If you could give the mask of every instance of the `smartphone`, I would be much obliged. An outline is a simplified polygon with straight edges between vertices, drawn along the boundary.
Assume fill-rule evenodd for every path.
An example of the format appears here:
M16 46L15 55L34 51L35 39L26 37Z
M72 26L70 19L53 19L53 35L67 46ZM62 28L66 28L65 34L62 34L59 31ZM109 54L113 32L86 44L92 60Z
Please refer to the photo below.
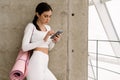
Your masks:
M54 34L51 36L51 40L52 39L56 36L62 34L63 32L64 31L60 30L58 31Z

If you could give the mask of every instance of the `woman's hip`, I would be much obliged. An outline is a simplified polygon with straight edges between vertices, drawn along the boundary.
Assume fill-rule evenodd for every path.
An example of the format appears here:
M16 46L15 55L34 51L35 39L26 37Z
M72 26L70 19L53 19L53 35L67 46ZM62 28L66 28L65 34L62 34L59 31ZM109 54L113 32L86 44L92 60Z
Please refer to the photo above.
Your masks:
M33 53L30 59L29 64L34 64L34 65L38 64L39 65L43 64L48 65L49 57L48 55L40 51L33 51Z

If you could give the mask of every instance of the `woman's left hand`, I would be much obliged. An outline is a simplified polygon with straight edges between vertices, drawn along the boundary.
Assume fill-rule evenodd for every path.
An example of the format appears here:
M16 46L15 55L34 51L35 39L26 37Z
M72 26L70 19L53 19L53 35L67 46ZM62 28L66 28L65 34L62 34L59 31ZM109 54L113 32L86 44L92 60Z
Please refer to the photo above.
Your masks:
M59 41L61 37L61 35L56 35L53 39L54 44L55 43Z

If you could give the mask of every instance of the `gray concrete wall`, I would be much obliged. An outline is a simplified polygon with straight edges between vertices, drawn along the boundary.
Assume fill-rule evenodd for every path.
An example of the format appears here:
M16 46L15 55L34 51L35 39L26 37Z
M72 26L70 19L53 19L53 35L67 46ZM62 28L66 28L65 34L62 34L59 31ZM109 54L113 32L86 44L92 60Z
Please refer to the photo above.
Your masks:
M21 0L23 1L15 0L0 0L0 80L8 80L8 75L13 65L19 49L20 48L24 29L28 22L31 22L33 18L34 14L34 10L37 4L42 1L47 1L53 8L53 15L50 24L53 29L56 30L62 29L64 32L63 34L60 42L56 44L55 48L50 52L50 62L49 67L58 79L59 80L87 80L87 44L88 28L87 30L88 24L88 1L86 0L39 0Z

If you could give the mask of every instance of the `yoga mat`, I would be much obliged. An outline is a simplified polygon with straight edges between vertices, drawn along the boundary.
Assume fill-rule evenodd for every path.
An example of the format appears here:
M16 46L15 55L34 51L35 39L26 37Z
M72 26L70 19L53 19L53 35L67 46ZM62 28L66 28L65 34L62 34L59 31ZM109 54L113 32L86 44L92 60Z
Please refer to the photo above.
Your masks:
M9 76L10 78L10 80L23 80L26 76L27 72L27 68L29 60L29 53L28 52L24 52L21 50L20 50L17 57L16 61L11 71Z

